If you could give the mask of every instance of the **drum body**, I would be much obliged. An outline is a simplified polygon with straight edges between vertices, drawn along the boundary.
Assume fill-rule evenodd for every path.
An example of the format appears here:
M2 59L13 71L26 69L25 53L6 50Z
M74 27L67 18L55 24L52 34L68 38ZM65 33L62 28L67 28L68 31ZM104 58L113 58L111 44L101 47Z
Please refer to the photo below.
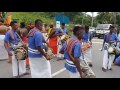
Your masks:
M48 47L47 52L47 54L50 58L51 60L54 56L54 54L52 52L52 48Z
M111 46L109 46L108 49L108 53L111 54L115 54L115 49Z
M67 34L65 34L61 36L61 40L62 44L67 40L70 38Z
M28 55L27 56L27 51L22 47L20 47L14 50L15 56L17 60L26 60L26 59Z
M84 60L81 60L80 66L81 66L82 71L84 74L84 78L95 78L96 76L92 70L87 63L86 60L82 59Z

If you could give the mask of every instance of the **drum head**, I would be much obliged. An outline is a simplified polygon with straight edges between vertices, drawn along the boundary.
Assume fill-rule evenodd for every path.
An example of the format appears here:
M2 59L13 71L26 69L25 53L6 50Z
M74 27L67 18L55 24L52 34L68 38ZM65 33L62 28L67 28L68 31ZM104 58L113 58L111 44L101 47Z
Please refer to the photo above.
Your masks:
M23 50L17 49L19 50L15 51L15 55L17 60L25 60L27 57L27 55L25 51Z
M63 35L61 36L61 40L62 40L67 36Z

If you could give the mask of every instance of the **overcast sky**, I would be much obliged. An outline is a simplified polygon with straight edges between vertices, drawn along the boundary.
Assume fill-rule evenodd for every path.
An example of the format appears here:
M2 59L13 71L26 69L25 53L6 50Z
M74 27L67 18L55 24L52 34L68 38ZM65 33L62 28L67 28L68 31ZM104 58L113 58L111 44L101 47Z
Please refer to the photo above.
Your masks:
M88 15L92 16L92 13L91 12L87 12ZM94 12L94 17L97 16L97 12Z

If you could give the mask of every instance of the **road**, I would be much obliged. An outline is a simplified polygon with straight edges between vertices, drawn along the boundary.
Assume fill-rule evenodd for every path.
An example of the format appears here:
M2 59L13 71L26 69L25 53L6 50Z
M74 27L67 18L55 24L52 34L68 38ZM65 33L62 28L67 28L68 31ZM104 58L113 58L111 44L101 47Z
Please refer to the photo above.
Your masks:
M92 55L93 66L92 69L96 75L96 78L120 78L120 67L118 66L114 66L114 65L112 66L113 70L111 71L104 72L103 73L102 68L103 54L104 53L99 50L102 46L103 39L102 41L102 39L98 39L97 38L93 39ZM56 57L55 59L53 59L50 61L51 65L52 74L53 78L69 78L69 74L67 72L64 68L64 64L65 60L61 60L57 61ZM12 69L11 64L7 63L7 60L0 60L0 78L12 78ZM30 75L25 75L27 76L20 77L23 78L30 78Z

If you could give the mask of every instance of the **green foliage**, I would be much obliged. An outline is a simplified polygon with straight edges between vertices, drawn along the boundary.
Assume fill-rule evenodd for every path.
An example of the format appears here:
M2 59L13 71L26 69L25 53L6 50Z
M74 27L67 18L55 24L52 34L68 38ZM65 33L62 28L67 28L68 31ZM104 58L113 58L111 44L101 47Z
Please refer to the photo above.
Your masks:
M33 24L36 19L40 19L45 23L55 22L54 18L51 19L47 17L44 16L46 16L45 13L40 12L42 13L30 12L12 12L12 19L19 19L19 24L21 22L25 22L27 24L31 22L32 22Z

